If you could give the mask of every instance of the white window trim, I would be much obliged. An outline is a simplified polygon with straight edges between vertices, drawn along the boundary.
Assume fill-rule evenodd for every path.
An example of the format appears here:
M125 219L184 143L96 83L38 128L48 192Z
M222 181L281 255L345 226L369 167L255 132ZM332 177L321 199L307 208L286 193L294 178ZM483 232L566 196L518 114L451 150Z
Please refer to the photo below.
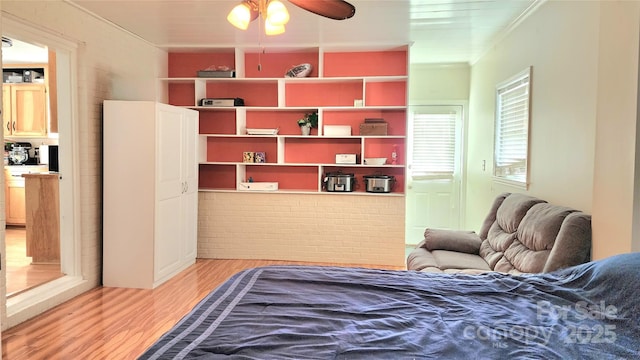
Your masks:
M510 186L524 190L528 189L530 182L530 133L531 111L531 93L532 71L532 67L530 66L506 80L500 83L496 87L494 134L494 144L493 153L494 157L493 176L493 182L504 185ZM527 133L526 138L527 143L526 148L525 170L526 172L524 180L520 180L514 177L496 175L497 165L497 158L496 153L498 134L498 121L500 101L499 92L503 89L513 85L521 81L528 77L527 90L528 98L526 129Z

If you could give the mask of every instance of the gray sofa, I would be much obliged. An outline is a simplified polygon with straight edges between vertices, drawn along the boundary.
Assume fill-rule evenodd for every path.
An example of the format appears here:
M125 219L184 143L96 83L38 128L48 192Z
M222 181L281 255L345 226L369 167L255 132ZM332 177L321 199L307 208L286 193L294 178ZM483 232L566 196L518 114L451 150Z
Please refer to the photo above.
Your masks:
M548 272L590 261L591 247L591 217L583 212L565 207L550 204L543 200L519 193L503 193L496 198L478 234L472 231L443 230L426 228L424 238L407 257L407 269L426 272L463 273L480 273L494 271L514 274Z

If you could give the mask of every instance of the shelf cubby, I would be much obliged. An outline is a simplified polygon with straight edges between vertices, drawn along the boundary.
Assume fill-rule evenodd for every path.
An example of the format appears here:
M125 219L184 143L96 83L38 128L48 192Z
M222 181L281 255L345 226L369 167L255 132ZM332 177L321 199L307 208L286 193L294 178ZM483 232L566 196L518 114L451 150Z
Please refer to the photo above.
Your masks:
M359 158L361 151L361 144L359 138L330 138L308 136L297 138L285 138L285 147L286 149L284 159L285 163L296 163L317 164L335 163L336 154L356 154Z
M300 191L318 191L318 169L314 166L295 166L286 165L282 166L265 166L267 167L246 166L245 171L246 181L251 178L254 182L278 182L279 190Z
M227 164L223 165L217 164L199 164L199 180L198 185L200 189L217 189L236 190L237 183L236 178L236 165Z
M259 136L245 136L241 137L207 137L206 162L243 162L243 152L264 152L266 156L266 163L277 163L277 142L275 137Z

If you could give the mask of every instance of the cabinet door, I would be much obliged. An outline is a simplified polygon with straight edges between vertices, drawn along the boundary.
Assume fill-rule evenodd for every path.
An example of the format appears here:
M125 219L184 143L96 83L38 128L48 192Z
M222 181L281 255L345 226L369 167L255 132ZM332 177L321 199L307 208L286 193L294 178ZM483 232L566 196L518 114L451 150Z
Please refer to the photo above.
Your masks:
M2 114L3 124L6 136L11 134L12 115L11 94L11 85L3 84L3 100L2 105L3 103Z
M46 136L46 97L45 86L42 84L35 84L25 85L11 85L11 106L13 114L13 122L11 125L11 134L17 136Z
M156 213L155 237L156 241L154 248L155 259L154 264L154 281L158 281L171 274L181 266L181 252L182 233L180 225L182 213L181 208L182 195L184 186L181 173L182 167L181 151L182 145L182 109L174 109L157 104L156 131Z
M26 219L25 196L25 191L24 182L20 181L8 181L6 188L6 220L7 224L20 225L25 225Z
M183 124L182 171L185 186L182 198L181 227L183 229L182 242L183 249L182 253L184 262L189 262L195 260L197 253L197 234L198 202L198 164L197 160L198 138L198 113L189 111L185 113Z

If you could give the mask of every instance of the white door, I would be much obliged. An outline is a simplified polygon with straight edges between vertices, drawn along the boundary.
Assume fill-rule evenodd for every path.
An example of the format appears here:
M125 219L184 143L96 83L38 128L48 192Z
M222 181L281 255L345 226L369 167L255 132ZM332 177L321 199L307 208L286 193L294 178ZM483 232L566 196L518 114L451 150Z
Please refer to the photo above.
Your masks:
M156 206L155 226L154 265L154 282L158 282L178 269L181 264L181 246L182 232L180 227L181 215L181 200L183 191L182 170L182 151L183 117L180 109L174 109L157 103L156 144L156 197L157 201Z
M183 170L184 192L182 198L181 227L183 232L182 239L182 258L183 262L190 262L197 257L197 230L198 208L198 160L197 162L199 114L195 111L186 111L183 120Z
M460 209L462 180L462 152L463 107L459 105L441 106L426 105L410 107L409 124L409 138L407 151L408 169L406 199L406 217L405 242L410 246L422 241L425 228L458 229L461 222L461 213Z

